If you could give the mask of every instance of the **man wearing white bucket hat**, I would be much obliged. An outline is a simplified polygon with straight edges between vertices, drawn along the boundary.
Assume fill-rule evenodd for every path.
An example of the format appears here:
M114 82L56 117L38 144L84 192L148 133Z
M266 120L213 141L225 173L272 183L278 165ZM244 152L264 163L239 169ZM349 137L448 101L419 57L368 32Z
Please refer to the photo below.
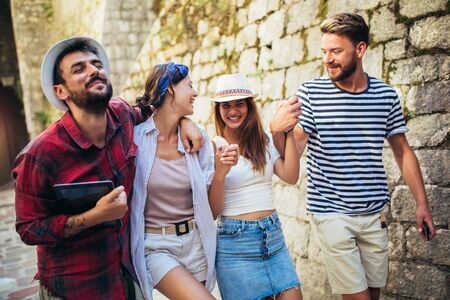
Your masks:
M140 110L133 108L121 98L112 98L112 88L109 79L109 64L105 51L99 43L88 37L72 37L56 43L46 54L41 69L42 88L48 100L57 108L65 112L63 116L27 145L16 158L12 174L16 184L16 228L25 244L37 245L38 263L38 272L35 277L40 281L40 297L44 299L133 299L140 296L130 258L128 202L131 198L137 148L133 142L133 126L143 119ZM65 200L57 197L54 185L111 180L116 188L102 197L85 209L79 210Z

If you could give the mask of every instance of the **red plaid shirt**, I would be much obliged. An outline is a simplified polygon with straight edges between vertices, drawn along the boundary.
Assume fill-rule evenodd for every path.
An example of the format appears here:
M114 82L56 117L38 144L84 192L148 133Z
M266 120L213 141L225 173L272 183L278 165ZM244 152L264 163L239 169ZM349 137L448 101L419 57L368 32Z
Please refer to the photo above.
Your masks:
M123 185L128 196L128 204L131 200L133 179L135 171L135 156L137 148L133 141L133 126L142 117L131 106L121 99L115 98L110 101L107 110L107 124L106 143L103 148L98 148L89 141L78 128L69 112L32 141L17 157L13 169L13 177L16 181L16 230L26 244L37 245L38 269L36 277L53 295L67 299L125 299L125 287L120 271L123 266L135 277L130 257L129 232L129 212L114 226L101 224L85 230L69 238L64 238L63 231L67 218L72 214L56 199L53 184L103 180L112 180L115 186Z

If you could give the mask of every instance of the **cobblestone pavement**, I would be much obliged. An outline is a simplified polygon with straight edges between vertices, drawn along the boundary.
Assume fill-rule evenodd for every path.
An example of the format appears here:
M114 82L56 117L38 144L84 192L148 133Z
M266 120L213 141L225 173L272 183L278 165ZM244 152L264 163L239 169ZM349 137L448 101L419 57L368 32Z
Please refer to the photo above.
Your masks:
M36 254L35 247L24 244L20 239L15 230L14 188L12 182L0 187L0 299L11 300L19 299L34 300L38 299L37 293L38 291L38 282L32 280L37 270L36 263ZM161 300L168 299L156 291L154 291L154 300ZM216 287L213 293L217 299L221 299Z

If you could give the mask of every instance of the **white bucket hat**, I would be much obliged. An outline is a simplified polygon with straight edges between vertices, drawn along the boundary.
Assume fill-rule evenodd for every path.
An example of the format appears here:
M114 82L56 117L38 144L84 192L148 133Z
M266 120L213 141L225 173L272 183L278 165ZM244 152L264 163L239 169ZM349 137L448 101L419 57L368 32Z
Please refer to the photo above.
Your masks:
M248 81L245 75L237 73L232 74L228 74L220 76L217 81L215 97L211 101L218 102L226 102L240 99L249 98L249 97L254 98L259 94L253 92L250 88Z
M95 47L98 53L98 58L102 63L105 71L109 74L110 70L109 62L105 50L99 43L93 39L88 37L80 37L71 37L58 42L49 49L44 58L41 68L41 85L44 93L49 102L59 109L66 112L68 108L64 101L60 100L55 93L53 88L54 84L54 77L53 75L55 63L57 58L64 50L68 46L74 42L81 40L86 40L91 46Z

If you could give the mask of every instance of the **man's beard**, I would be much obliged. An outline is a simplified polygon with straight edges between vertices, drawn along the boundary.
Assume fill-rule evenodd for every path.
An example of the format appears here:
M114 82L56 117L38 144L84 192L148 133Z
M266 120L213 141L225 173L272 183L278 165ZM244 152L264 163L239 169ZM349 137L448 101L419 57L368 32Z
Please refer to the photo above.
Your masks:
M97 77L88 81L85 85L85 90L81 91L82 92L69 90L69 95L71 99L75 105L89 113L100 114L104 113L111 97L112 97L113 91L110 81ZM95 80L99 80L103 81L106 85L106 92L103 94L98 94L89 92L88 89L89 85Z
M341 73L333 77L330 73L329 69L327 67L328 74L331 81L338 82L346 79L352 75L356 70L357 66L357 61L355 56L352 56L352 59L349 65L346 67L345 68L341 66Z

